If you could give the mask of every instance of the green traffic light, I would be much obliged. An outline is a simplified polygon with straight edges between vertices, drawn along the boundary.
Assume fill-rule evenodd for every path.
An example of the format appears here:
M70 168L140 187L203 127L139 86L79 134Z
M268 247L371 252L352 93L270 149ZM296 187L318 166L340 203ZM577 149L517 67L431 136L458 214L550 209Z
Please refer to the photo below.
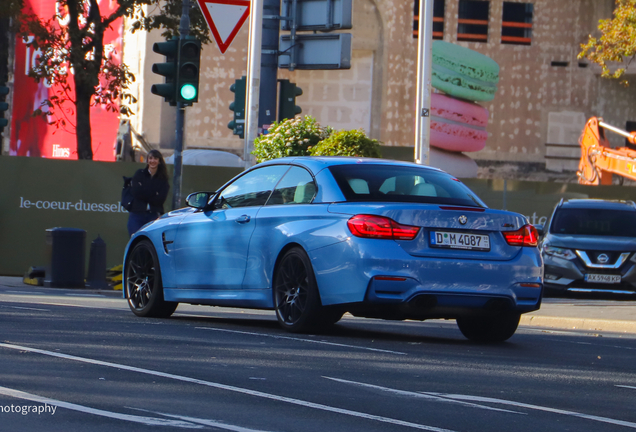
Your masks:
M197 90L195 86L191 84L186 84L181 87L180 92L182 98L189 101L195 99L197 94Z

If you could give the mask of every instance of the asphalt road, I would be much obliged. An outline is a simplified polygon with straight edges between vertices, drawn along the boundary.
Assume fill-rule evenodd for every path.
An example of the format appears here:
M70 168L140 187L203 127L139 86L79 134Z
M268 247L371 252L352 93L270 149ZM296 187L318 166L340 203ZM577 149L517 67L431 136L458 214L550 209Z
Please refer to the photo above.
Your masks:
M292 335L279 329L272 312L188 306L181 305L172 319L144 319L133 316L119 292L97 293L36 288L0 287L0 431L151 431L197 429L217 431L366 431L614 431L636 429L636 396L636 335L604 332L553 330L523 326L506 344L480 345L464 339L453 321L393 322L345 317L331 333L316 335Z

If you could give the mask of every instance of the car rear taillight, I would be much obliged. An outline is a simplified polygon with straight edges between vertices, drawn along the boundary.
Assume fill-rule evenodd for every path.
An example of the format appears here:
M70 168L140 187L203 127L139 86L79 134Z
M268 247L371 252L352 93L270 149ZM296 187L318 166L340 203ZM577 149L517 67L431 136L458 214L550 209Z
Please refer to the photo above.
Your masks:
M419 227L400 224L393 220L387 217L371 215L365 215L363 214L354 216L348 220L347 224L351 232L355 236L365 238L387 239L400 240L413 240L417 235L420 229Z
M508 244L512 246L523 246L536 247L538 243L538 233L535 227L531 225L526 225L518 230L514 231L506 231L502 232L503 235Z

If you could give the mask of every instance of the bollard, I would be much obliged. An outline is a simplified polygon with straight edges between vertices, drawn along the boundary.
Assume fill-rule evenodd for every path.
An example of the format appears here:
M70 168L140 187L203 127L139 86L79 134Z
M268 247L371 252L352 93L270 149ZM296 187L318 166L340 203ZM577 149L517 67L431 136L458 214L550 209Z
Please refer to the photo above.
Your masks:
M106 244L99 235L96 239L91 242L91 245L89 259L88 276L86 285L91 288L96 289L105 289L109 287L106 281Z
M47 262L45 273L44 286L48 287L67 288L84 288L85 284L84 280L85 270L85 243L86 231L74 228L61 228L57 227L46 230L46 248Z

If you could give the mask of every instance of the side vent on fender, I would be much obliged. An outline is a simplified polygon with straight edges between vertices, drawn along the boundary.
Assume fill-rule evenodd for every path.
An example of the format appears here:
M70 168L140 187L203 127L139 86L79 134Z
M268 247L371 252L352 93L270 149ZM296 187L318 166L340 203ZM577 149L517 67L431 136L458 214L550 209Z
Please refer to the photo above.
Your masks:
M162 233L162 241L165 253L168 254L169 254L168 245L173 243L173 241L171 240L166 240L165 233L166 232Z

